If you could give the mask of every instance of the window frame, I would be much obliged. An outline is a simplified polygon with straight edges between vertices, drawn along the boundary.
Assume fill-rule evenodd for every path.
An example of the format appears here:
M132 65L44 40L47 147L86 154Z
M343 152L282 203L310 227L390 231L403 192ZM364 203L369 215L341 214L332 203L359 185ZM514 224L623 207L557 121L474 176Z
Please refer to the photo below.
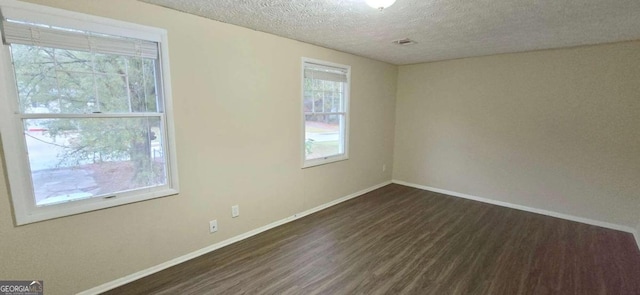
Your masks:
M326 164L347 160L349 159L349 137L350 133L349 129L350 113L351 83L351 66L349 65L340 64L312 58L303 57L301 64L301 108L302 127L301 138L301 161L303 169ZM344 133L342 137L344 150L343 154L338 154L321 158L307 160L306 155L306 115L304 105L305 90L304 75L306 64L314 64L322 66L331 67L345 70L347 81L344 86L345 87L344 92L345 94L343 103L344 121Z
M10 196L13 207L15 225L22 225L141 201L178 194L179 190L174 125L173 119L168 46L168 35L166 30L142 25L38 5L7 0L0 0L0 9L3 17L36 23L40 23L60 27L71 28L105 34L158 42L158 72L157 90L161 93L164 109L153 114L159 115L164 124L163 147L165 155L167 180L165 185L124 191L107 196L95 197L40 207L35 205L35 196L22 121L24 115L20 111L16 81L9 45L0 44L0 90L0 103L8 107L0 107L0 139L2 145ZM104 113L97 116L94 114L90 117L122 118L121 114ZM63 118L64 114L56 117Z

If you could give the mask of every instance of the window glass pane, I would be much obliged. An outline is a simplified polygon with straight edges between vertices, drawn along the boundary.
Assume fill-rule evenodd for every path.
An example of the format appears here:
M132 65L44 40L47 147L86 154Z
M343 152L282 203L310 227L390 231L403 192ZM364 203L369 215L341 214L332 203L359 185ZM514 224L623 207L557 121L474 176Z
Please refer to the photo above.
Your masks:
M53 52L48 52L38 47L34 47L18 45L12 45L12 51L18 92L22 95L19 96L19 103L23 112L27 112L38 111L43 113L59 111L56 74L53 59ZM54 91L44 91L41 89L49 89Z
M82 113L101 112L105 113L126 112L159 112L158 97L156 90L156 60L147 58L112 55L78 51L12 44L11 51L15 69L21 110L25 113Z
M339 112L340 110L340 105L339 107L340 102L339 99L335 99L340 96L339 95L338 93L330 91L325 91L325 111L328 112ZM335 83L330 83L333 84Z
M313 93L310 91L305 91L303 95L304 95L303 100L303 105L304 111L305 113L312 112L313 112Z
M96 97L94 79L93 75L82 72L76 72L57 70L56 75L57 88L48 89L49 92L53 92L58 94L58 112L63 113L87 113L93 111L95 104L94 104ZM40 89L37 91L47 91L46 87L45 89ZM30 95L28 93L24 95Z
M339 82L323 80L315 80L305 79L304 84L305 89L304 94L304 100L303 100L305 112L309 113L314 112L344 112L343 101L343 82Z
M129 85L131 97L132 111L135 112L158 112L162 109L158 105L158 96L156 90L156 61L152 59L130 58L128 59L129 71Z
M163 185L167 183L165 157L162 143L164 134L160 117L148 118L104 118L62 119L24 119L24 132L28 151L36 205L41 206L99 196L103 196L134 189Z
M69 50L62 49L46 48L42 48L42 51L54 54L49 54L52 58L51 62L53 62L56 69L60 71L81 72L89 74L93 72L93 55L89 52ZM22 45L21 46L29 47L31 46Z
M110 74L96 74L96 99L89 102L89 105L92 105L92 111L109 112L119 112L124 113L133 111L128 95L127 84L127 76Z
M96 72L104 73L120 75L127 75L128 57L115 55L101 54L94 54L95 68Z
M344 153L344 115L305 115L305 154L307 160L327 157Z
M324 112L324 97L323 92L318 90L314 90L314 97L313 95L314 101L314 112Z
M342 94L340 93L334 93L333 98L333 106L331 111L334 112L341 112L343 111L342 102Z

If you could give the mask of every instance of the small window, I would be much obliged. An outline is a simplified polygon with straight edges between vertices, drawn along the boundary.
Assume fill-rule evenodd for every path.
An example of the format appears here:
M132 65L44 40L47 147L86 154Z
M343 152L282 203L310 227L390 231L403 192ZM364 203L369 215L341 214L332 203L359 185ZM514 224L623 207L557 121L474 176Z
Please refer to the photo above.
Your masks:
M350 67L316 60L303 59L303 93L302 97L304 130L303 155L303 168L348 159L348 117L350 74Z
M43 13L47 8L25 4L12 4L18 7L3 6L1 63L3 95L0 124L17 225L174 194L178 193L176 164L173 139L166 45L166 31L80 14L56 10L55 14Z

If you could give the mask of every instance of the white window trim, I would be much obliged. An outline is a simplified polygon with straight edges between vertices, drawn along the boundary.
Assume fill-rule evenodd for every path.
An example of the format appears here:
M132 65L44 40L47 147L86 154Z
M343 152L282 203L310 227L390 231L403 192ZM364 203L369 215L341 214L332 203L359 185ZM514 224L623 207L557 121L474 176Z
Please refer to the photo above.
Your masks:
M0 108L0 136L4 152L3 157L5 161L16 225L20 225L102 209L155 198L178 194L179 188L172 105L167 30L146 26L53 8L10 0L0 0L0 8L5 16L22 20L64 27L75 28L100 33L159 42L159 60L162 76L159 85L163 94L165 119L165 149L167 165L167 185L118 193L114 196L92 198L43 207L36 207L35 203L25 140L22 132L23 128L15 118L19 111L15 81L9 46L0 44L0 89L5 89L0 94L0 103L6 107Z
M351 66L310 58L303 57L301 64L301 92L300 100L301 122L301 161L303 169L326 164L347 160L349 159L349 141L350 133L349 129L350 113L351 83ZM344 153L337 155L321 158L308 160L306 159L305 138L306 123L304 105L304 77L305 63L310 63L344 69L346 70L347 82L345 92L346 94L344 104L345 121L344 132Z

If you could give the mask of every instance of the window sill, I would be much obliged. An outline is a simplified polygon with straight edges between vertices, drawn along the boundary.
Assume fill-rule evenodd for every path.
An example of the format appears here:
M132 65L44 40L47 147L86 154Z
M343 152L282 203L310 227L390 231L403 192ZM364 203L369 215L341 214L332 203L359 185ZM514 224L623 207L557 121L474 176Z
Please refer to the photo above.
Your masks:
M90 212L133 203L171 196L179 194L179 190L175 188L164 187L155 189L140 190L133 192L127 192L113 196L88 198L88 199L35 208L28 210L16 211L16 225L18 226L53 219Z
M345 154L341 155L331 156L329 157L310 160L305 160L303 164L302 169L310 168L312 167L319 166L336 162L348 160L350 158Z

